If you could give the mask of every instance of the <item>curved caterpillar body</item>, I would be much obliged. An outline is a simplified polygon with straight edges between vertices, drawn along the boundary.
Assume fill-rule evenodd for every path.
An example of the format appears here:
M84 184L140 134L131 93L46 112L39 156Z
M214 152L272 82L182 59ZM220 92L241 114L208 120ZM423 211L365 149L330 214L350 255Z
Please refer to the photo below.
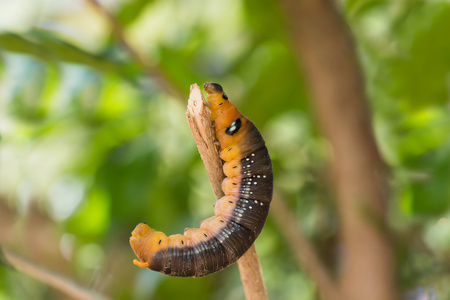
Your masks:
M237 260L248 250L260 233L266 220L273 191L273 181L272 164L264 141L259 131L251 121L240 113L228 99L221 86L215 83L205 83L204 86L215 126L216 136L221 148L220 157L224 160L223 171L226 177L221 185L225 195L214 204L215 216L202 221L199 229L185 229L184 235L176 234L168 237L163 233L152 229L144 223L138 224L132 233L130 243L136 255L140 259L133 262L138 266L160 272L169 276L192 277L201 277L218 271L228 266Z

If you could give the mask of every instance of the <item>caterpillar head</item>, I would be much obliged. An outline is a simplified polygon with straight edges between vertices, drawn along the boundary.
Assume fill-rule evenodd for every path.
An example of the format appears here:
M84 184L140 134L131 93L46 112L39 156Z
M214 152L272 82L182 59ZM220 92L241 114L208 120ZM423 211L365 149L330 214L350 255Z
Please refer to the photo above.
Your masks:
M204 89L208 94L223 93L223 89L222 86L216 83L204 83Z
M203 87L204 87L204 89L207 93L208 97L208 101L210 105L216 108L217 108L221 105L226 101L228 100L228 97L223 90L222 86L216 83L205 83Z

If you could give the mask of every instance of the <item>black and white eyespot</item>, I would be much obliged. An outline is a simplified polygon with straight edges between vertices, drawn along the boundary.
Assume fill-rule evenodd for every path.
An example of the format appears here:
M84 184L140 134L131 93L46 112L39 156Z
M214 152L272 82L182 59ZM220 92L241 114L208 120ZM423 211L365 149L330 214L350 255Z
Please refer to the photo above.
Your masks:
M238 118L226 129L225 133L230 136L235 134L241 127L242 126L242 122L240 118Z

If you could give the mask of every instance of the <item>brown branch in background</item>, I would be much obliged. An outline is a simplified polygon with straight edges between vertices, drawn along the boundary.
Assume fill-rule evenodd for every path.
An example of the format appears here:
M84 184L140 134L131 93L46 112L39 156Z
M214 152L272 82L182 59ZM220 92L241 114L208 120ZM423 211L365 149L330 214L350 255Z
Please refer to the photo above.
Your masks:
M96 0L85 0L89 3L101 14L102 14L111 26L112 33L115 37L122 45L129 54L142 68L145 72L149 74L151 78L155 81L160 88L166 92L179 99L183 99L183 96L179 89L175 87L171 81L167 79L165 75L162 70L155 66L152 66L145 57L134 47L128 42L125 36L124 31L121 25L115 17L109 12Z
M396 266L392 248L387 235L383 228L385 224L387 193L386 170L378 151L371 125L371 120L367 105L363 80L352 40L348 31L332 0L282 0L291 28L293 42L296 47L301 65L307 76L314 99L313 103L319 123L326 138L330 141L332 153L332 171L340 220L341 235L344 248L344 262L341 279L341 288L346 300L390 300L399 299L396 283Z
M82 287L68 279L65 278L61 275L50 271L36 264L22 258L16 254L4 248L3 249L4 256L13 267L30 276L62 292L75 299L86 300L107 300L108 298L94 291Z
M219 152L218 147L215 142L215 135L209 110L206 106L200 89L195 83L191 88L188 105L188 109L186 113L187 119L198 148L200 154L205 166L216 197L218 199L224 196L221 186L224 176L222 168L222 161L219 156ZM239 267L242 282L247 300L263 300L267 299L267 293L262 276L262 272L254 244L237 262Z
M324 299L331 300L345 299L341 297L339 289L333 281L329 273L315 252L313 247L308 239L304 235L291 212L286 205L284 201L276 191L275 191L273 200L272 200L270 213L282 230L280 230L294 254L297 261L300 267L304 267L307 273L309 274L316 284L320 293Z

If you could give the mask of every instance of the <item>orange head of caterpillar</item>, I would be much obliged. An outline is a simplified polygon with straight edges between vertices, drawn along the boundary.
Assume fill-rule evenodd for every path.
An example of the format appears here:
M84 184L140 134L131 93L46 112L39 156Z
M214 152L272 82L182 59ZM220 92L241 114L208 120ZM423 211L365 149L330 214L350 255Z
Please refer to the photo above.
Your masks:
M223 108L228 106L229 104L227 95L224 92L222 86L216 83L205 83L203 87L204 87L204 89L207 93L207 101L210 108L213 114L213 120L215 119L214 114L218 109L223 109Z
M159 251L167 249L168 245L168 239L166 235L151 228L144 223L139 223L133 231L130 240L130 244L132 248L139 260L133 260L134 264L140 267L145 268L151 266L152 262L153 255Z
M209 95L212 94L220 94L221 97L223 97L223 99L228 100L228 98L224 92L222 86L216 83L204 83L204 89Z

